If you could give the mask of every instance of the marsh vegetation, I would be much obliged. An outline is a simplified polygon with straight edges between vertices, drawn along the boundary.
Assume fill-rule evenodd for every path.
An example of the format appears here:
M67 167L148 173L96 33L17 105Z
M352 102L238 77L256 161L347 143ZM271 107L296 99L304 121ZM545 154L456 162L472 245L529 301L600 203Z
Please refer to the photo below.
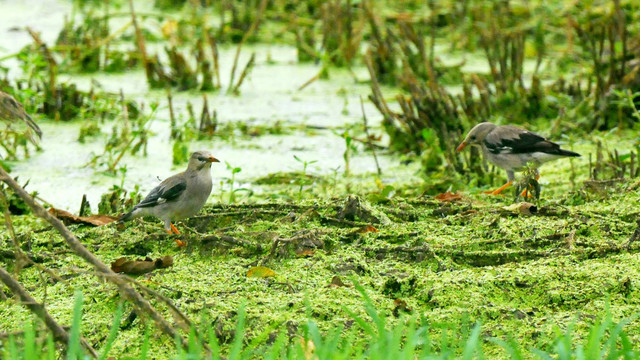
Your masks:
M513 1L201 0L24 1L0 4L4 42L0 42L0 89L14 97L43 129L43 140L31 141L25 128L0 122L1 207L0 250L0 340L5 358L147 358L306 359L639 358L640 182L640 8L634 1ZM456 154L456 147L469 129L482 121L523 126L583 155L542 166L539 182L533 167L518 174L517 184L503 196L487 196L482 191L504 184L505 172L486 162L478 149ZM112 221L132 208L160 180L184 168L192 150L209 149L222 163L213 167L214 191L203 211L181 223L183 234L167 235L153 218L122 224ZM533 185L535 198L521 197L520 190ZM187 245L177 249L176 238Z

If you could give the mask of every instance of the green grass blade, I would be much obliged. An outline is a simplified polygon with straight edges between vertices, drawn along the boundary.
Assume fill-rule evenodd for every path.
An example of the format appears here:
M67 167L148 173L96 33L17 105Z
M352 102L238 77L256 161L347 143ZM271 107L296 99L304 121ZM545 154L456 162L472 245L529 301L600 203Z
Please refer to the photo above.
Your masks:
M196 327L192 327L189 334L188 345L188 350L187 357L190 359L200 359L202 356L203 347L201 342L197 335Z
M99 357L99 360L103 360L106 359L109 352L117 336L120 326L121 319L123 311L123 307L121 303L116 310L114 317L113 323L108 336L106 340L105 344Z
M35 349L36 344L35 331L32 321L28 321L30 322L25 323L24 342L24 359L37 359L36 352L36 347Z
M81 335L81 331L80 331L82 319L82 313L83 297L81 292L77 291L75 295L75 302L73 312L73 317L72 324L70 332L69 341L67 348L67 359L70 360L81 359L83 355L82 350L80 343Z
M211 352L211 359L213 360L217 360L221 357L220 356L219 350L220 351L218 340L216 336L215 331L210 321L206 320L206 331L208 335L209 341L209 345Z
M56 352L55 343L53 337L53 336L50 332L47 337L47 359L50 360L55 360L57 359Z
M148 351L150 346L149 342L150 336L150 332L149 327L146 327L144 333L143 343L142 345L140 354L138 358L140 360L146 360L147 358Z
M228 360L236 360L240 359L240 355L242 350L243 344L245 325L245 321L246 313L244 304L242 304L239 309L238 313L238 317L237 324L235 332L234 341L229 355Z
M536 355L539 359L548 360L555 360L550 355L543 351L539 349L534 349L536 348L532 349L531 348L531 352Z
M509 356L511 360L523 360L523 356L517 344L513 339L509 339L509 341L505 341L501 339L493 338L490 341L501 347L506 351Z
M480 347L481 347L480 339L481 327L478 322L474 327L465 345L465 346L462 358L464 360L471 360L476 352L480 353L481 351Z
M265 360L276 360L282 358L282 351L285 347L286 342L287 338L285 332L280 332L277 336L275 340L269 348L265 356Z
M8 341L8 345L5 349L5 359L17 360L19 359L17 347L15 341L14 335L10 335Z

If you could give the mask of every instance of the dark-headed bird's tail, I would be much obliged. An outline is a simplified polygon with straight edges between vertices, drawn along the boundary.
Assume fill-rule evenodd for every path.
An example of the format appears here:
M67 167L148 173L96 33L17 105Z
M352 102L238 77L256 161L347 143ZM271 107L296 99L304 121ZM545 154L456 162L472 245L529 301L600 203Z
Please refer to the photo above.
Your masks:
M24 113L24 115L23 119L28 126L37 134L38 138L42 139L42 132L38 125L35 122L28 114Z

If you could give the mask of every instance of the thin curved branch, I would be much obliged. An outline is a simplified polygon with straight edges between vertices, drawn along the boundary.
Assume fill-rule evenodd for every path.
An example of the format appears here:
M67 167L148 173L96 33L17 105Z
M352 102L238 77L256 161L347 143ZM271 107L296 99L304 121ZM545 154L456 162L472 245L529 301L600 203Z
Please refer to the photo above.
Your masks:
M50 315L43 304L37 302L18 281L13 278L3 267L0 267L0 279L14 294L18 296L23 304L34 314L44 321L46 325L52 332L54 340L62 344L66 347L69 341L69 335ZM80 340L81 344L88 354L95 358L99 357L97 353L85 339L81 338Z
M147 314L152 318L159 329L173 339L178 339L183 347L187 349L188 345L185 339L181 336L173 326L169 324L147 300L126 281L113 271L85 247L61 221L48 212L39 204L0 166L0 180L7 184L32 210L35 215L47 221L60 233L67 244L73 251L96 269L97 275L116 285L119 289L121 296L132 303L134 307L140 315Z

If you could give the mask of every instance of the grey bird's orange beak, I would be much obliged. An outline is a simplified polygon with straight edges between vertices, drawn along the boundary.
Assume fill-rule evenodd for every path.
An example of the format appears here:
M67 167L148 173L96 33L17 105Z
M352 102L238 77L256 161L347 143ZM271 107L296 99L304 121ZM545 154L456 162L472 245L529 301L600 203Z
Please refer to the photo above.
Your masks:
M459 152L463 150L468 144L468 143L463 141L458 147L457 146L456 152Z
M212 163L215 162L221 162L218 159L212 156L211 155L208 159L208 161Z

